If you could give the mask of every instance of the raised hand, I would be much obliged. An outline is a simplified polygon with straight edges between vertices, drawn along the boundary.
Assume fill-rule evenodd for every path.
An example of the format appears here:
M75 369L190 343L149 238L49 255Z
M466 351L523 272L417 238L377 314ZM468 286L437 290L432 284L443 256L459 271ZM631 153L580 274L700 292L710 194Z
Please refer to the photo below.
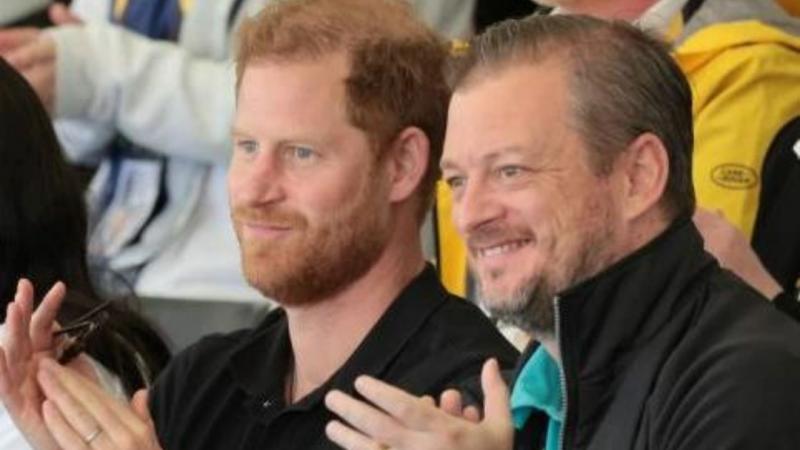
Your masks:
M0 354L0 398L18 428L33 447L39 450L47 450L59 448L47 429L42 418L41 409L44 398L36 379L38 365L42 358L54 356L55 344L52 333L56 326L55 319L65 294L65 286L58 282L47 294L38 308L33 312L34 289L30 282L24 279L19 282L14 301L8 304L5 326L6 332Z
M481 379L485 398L483 419L477 423L477 411L462 409L460 396L444 393L439 409L431 401L413 396L397 388L370 377L362 376L356 380L355 389L368 400L372 405L357 400L339 391L333 391L326 396L326 406L350 425L334 420L327 425L326 433L331 440L347 450L387 449L410 450L481 450L485 449L500 450L512 449L513 429L509 408L508 389L503 380L496 360L491 359L484 366Z
M138 391L129 405L119 400L101 389L74 369L61 366L53 360L43 360L39 370L38 379L47 398L43 406L44 419L48 429L60 447L66 450L93 449L155 450L160 449L153 422L147 410L146 391Z

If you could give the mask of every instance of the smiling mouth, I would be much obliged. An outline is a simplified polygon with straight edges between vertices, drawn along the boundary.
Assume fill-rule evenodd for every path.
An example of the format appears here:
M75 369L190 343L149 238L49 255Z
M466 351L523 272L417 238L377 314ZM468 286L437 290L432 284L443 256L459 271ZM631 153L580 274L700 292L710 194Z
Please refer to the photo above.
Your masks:
M473 254L479 259L480 259L498 256L510 253L515 251L531 243L533 239L518 239L520 240L509 241L493 245L475 249L473 250Z
M291 227L284 225L273 224L263 223L255 223L251 222L249 223L244 223L243 225L248 228L255 229L273 230L278 231L289 230Z
M289 232L293 231L293 227L281 224L273 224L249 222L242 223L242 227L247 235L260 238L276 238L280 236L284 236Z

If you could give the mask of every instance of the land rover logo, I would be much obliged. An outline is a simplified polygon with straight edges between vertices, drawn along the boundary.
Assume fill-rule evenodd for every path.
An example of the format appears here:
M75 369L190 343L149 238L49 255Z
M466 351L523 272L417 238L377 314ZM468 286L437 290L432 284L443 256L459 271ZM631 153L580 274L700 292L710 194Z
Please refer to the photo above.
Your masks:
M749 189L755 187L758 183L758 176L755 170L746 166L738 164L724 164L713 168L711 175L712 180L719 186L730 189Z

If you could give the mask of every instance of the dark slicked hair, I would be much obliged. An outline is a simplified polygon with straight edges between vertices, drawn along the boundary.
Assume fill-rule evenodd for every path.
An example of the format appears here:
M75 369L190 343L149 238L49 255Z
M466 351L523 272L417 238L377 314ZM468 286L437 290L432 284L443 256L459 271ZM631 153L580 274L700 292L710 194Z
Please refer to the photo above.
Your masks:
M691 161L693 142L692 99L689 84L664 43L623 21L607 21L582 15L553 15L506 21L492 27L472 40L469 46L452 59L448 76L452 90L462 89L509 67L555 60L563 64L569 80L571 116L568 120L589 150L589 159L597 175L608 175L617 157L634 139L644 133L653 133L662 141L668 153L670 171L661 204L670 215L692 214L696 205L691 175Z
M86 213L80 189L72 171L64 160L49 117L33 89L4 59L0 59L0 323L5 321L6 305L14 296L18 280L23 277L28 278L41 294L59 280L66 283L68 289L57 320L63 325L70 324L102 303L91 282L86 259ZM165 342L146 320L122 302L113 302L108 309L108 319L86 342L86 352L119 377L128 394L147 386L167 364L170 354Z

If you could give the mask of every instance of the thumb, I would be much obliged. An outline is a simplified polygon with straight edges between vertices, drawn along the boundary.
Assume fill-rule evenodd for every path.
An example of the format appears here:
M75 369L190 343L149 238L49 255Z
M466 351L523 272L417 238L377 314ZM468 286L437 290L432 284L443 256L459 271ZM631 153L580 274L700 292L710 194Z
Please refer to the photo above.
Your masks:
M55 25L78 24L83 23L82 20L72 13L67 6L61 3L55 3L49 7L48 14L50 21Z
M138 417L147 423L152 426L153 424L148 405L148 390L144 389L141 389L136 392L131 400L131 406Z
M482 370L481 378L481 382L484 395L484 421L496 423L504 426L511 422L509 396L509 391L504 380L503 380L497 360L493 358L485 363Z

